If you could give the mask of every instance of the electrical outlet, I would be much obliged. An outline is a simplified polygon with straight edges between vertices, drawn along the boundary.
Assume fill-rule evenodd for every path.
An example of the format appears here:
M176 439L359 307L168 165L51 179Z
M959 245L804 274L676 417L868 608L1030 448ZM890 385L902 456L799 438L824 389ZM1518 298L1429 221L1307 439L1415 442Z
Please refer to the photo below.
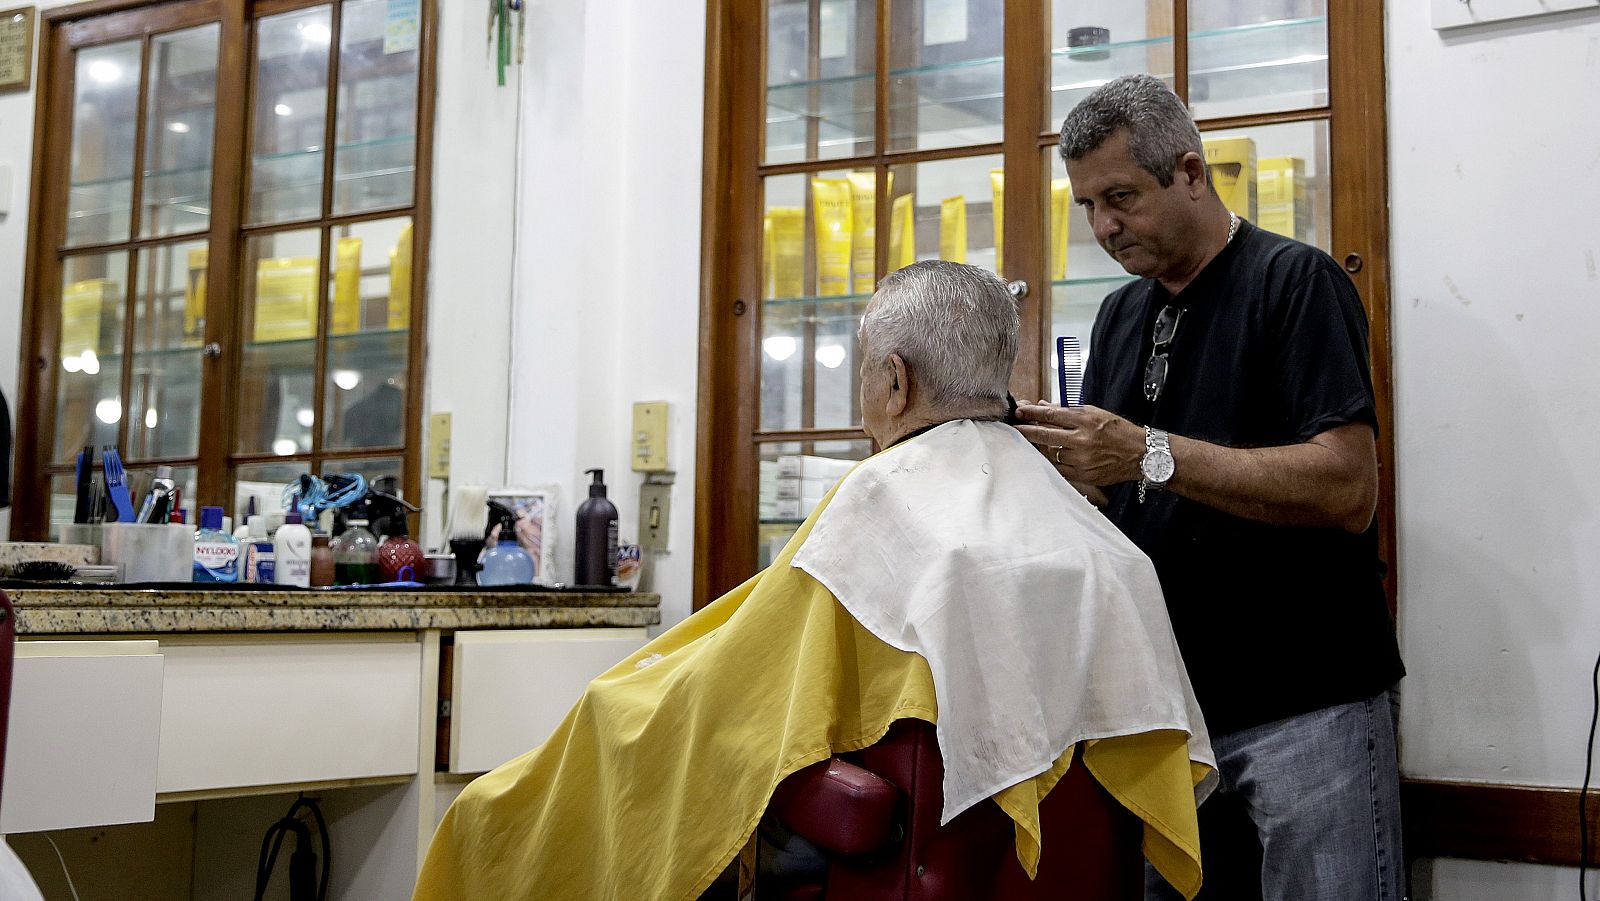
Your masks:
M632 469L637 472L662 472L668 470L668 402L635 402L633 408Z
M427 464L427 473L429 478L448 479L450 475L450 459L452 414L447 412L430 414L429 421Z

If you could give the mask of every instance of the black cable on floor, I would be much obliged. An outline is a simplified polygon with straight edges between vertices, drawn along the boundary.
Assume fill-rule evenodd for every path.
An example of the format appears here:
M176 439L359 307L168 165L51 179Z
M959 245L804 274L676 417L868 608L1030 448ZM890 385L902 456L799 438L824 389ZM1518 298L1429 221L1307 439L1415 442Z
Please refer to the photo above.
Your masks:
M1586 880L1590 857L1590 842L1588 834L1587 796L1591 780L1597 728L1600 723L1600 657L1598 655L1591 678L1592 702L1591 719L1588 736L1583 781L1579 797L1580 865L1579 869L1580 889L1580 901L1587 901Z

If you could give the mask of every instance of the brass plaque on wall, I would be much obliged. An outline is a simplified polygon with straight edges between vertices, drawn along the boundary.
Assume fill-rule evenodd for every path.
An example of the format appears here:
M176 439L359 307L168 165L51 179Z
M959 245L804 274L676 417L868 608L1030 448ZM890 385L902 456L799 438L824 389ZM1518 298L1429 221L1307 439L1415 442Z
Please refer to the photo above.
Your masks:
M35 7L23 7L0 11L0 91L26 91L31 85L33 56Z

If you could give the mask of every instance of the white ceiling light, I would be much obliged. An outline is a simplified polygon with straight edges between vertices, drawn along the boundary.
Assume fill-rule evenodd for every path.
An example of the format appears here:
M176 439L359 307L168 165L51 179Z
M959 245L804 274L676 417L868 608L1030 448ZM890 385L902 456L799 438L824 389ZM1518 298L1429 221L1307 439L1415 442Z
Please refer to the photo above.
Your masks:
M296 414L296 420L302 427L309 428L315 423L315 415L313 410L309 408L300 408Z
M177 134L185 134L190 132L190 127L187 123L180 121L172 121L167 127L170 132Z
M294 440L285 438L274 441L272 448L275 454L282 456L292 456L298 449L298 445Z
M361 380L361 376L359 372L352 370L335 370L333 376L333 380L337 387L344 390L352 390L360 384Z
M763 340L763 349L767 355L780 362L784 361L793 356L796 350L796 339L790 336L773 336Z
M101 367L96 354L92 349L85 349L80 356L80 364L83 372L90 375L97 375L100 371Z
M96 60L89 65L88 73L91 78L103 84L109 84L114 83L121 79L123 74L123 68L118 64L109 60Z
M157 409L152 407L147 409L144 420L145 428L152 430L156 428L159 421Z
M297 27L304 41L308 43L327 44L331 41L331 30L328 24L315 21L301 22Z
M120 420L122 408L118 399L108 398L99 401L95 408L95 415L102 423L113 424Z
M81 371L82 367L82 362L78 356L67 356L62 359L61 363L64 370L70 373L76 373Z
M814 356L820 364L829 369L836 369L842 364L846 356L846 349L840 344L831 343L817 347Z
M293 111L292 107L284 103L277 103L274 108L274 113L281 117L285 117L291 115Z

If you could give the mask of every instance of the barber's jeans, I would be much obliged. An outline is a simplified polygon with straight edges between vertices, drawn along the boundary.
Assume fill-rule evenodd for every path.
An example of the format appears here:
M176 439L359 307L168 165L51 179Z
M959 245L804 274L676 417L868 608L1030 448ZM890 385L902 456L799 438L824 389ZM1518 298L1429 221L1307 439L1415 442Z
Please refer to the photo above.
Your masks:
M1397 696L1388 690L1368 700L1334 707L1211 738L1219 767L1220 784L1199 810L1204 885L1198 898L1213 901L1399 901L1405 893L1396 748ZM1149 901L1181 901L1181 896L1146 865L1146 896Z

